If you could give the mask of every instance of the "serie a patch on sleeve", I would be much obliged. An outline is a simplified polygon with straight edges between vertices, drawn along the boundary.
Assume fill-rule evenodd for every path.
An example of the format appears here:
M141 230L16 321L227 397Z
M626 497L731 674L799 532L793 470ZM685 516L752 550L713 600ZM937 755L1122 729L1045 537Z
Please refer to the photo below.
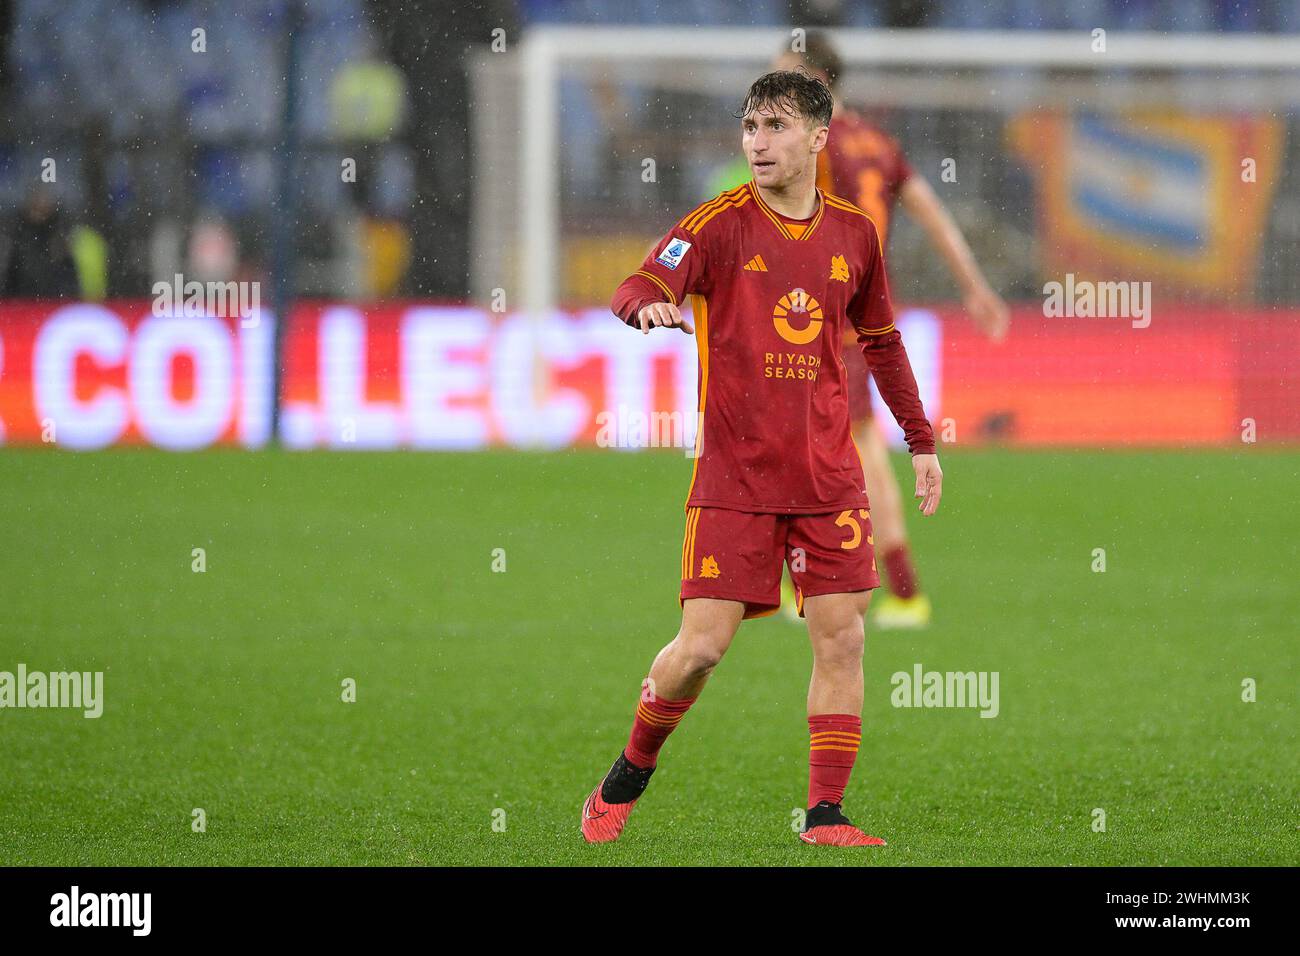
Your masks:
M656 258L656 262L670 269L676 269L686 253L691 247L692 243L679 239L673 239Z

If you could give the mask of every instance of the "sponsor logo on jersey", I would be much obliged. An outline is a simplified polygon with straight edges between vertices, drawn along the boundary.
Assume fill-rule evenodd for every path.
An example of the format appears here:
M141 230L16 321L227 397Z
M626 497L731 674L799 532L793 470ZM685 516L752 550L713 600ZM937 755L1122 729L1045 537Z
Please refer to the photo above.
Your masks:
M777 332L787 342L797 345L804 345L813 341L821 331L823 314L820 303L801 288L796 288L781 297L773 312L773 322ZM791 321L791 316L801 323L798 329Z
M673 239L656 258L656 262L670 269L675 270L686 253L691 247L692 243L679 239Z
M756 255L747 262L743 267L743 271L750 271L765 272L769 271L761 255Z

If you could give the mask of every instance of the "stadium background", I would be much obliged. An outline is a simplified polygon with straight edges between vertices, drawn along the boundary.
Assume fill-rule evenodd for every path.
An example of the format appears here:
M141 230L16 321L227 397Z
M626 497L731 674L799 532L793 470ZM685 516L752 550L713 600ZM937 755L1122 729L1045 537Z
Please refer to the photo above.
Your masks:
M675 413L693 443L695 348L688 336L632 336L607 312L609 293L678 215L714 193L737 153L731 108L797 27L904 32L987 49L1004 40L1046 44L1104 27L1117 51L1126 36L1297 44L1300 4L1085 2L828 3L695 1L479 3L17 0L0 5L0 480L5 519L0 664L107 671L108 713L99 723L28 711L1 714L0 756L22 770L0 783L0 862L806 862L787 846L788 808L798 801L802 644L781 621L755 622L673 755L663 797L644 811L646 834L600 858L571 845L577 801L623 730L638 670L676 625L674 564L689 462L621 432L616 449L600 448L601 417ZM893 862L1294 863L1297 394L1293 379L1300 350L1300 183L1293 160L1298 70L1258 65L936 65L922 61L850 67L845 96L891 131L957 218L994 287L1014 304L1010 337L993 345L964 320L954 285L914 224L896 216L887 256L902 327L951 478L944 516L912 531L938 619L922 637L870 639L876 681L917 661L999 670L1019 689L993 722L895 711L869 690L867 724L880 732L858 795L903 838ZM749 62L676 59L670 49L556 65L557 124L536 154L523 115L530 38L572 28L763 31ZM1042 286L1069 273L1086 280L1151 282L1152 320L1045 317ZM157 315L154 283L186 280L259 283L262 308L253 317ZM537 162L554 164L553 296L530 284L526 178ZM695 819L699 798L734 799L743 773L755 800L719 833ZM722 743L737 748L734 781L704 773ZM1113 839L1088 828L1096 806L1123 807ZM217 823L205 844L191 839L190 810L205 805ZM338 703L338 681L353 676L363 690L354 710ZM1242 679L1259 681L1259 703L1240 701ZM673 773L691 795L690 806L670 799ZM1108 549L1112 566L1094 574L1094 548Z

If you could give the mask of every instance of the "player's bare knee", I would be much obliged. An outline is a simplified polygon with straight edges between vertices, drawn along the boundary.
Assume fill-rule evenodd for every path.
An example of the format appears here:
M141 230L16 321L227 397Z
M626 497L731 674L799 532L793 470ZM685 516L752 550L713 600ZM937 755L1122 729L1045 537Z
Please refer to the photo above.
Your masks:
M811 636L815 658L821 664L859 664L864 656L865 638L863 622L859 619L822 629Z
M684 623L674 641L674 649L680 665L696 675L707 675L717 666L729 645L733 632L721 626L702 626L698 623Z
M699 637L683 639L685 635L679 635L677 640L678 646L679 662L692 676L708 676L719 663L725 651L725 644L721 644L703 637Z

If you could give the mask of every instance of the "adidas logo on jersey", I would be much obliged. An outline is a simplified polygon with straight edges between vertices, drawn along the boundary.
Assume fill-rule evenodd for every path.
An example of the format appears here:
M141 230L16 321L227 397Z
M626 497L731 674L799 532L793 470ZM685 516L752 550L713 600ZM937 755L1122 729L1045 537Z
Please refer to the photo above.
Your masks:
M768 268L760 255L756 255L743 267L743 271L747 271L768 272Z

